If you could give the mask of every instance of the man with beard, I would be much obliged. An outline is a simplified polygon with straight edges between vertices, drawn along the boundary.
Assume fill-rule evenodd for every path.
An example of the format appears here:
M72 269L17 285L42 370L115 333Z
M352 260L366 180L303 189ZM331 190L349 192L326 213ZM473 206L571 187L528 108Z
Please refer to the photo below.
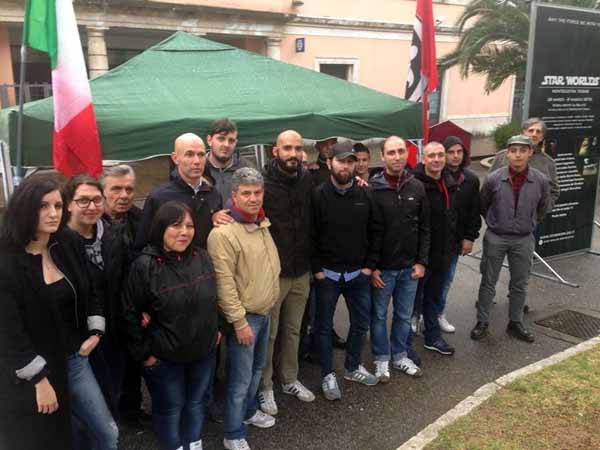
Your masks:
M370 280L374 264L368 260L371 250L369 231L372 213L371 201L366 188L360 187L354 178L356 159L351 143L338 143L333 146L331 158L327 161L330 172L330 179L316 188L313 193L313 223L311 230L313 245L311 256L311 266L314 275L317 300L317 324L319 339L323 393L327 400L341 399L341 394L333 366L332 341L332 328L335 309L339 296L343 295L349 311L350 327L346 349L344 379L370 386L377 385L377 378L366 370L361 363L361 354L365 336L369 328L371 313Z
M329 180L329 174L328 160L331 156L332 146L337 142L337 138L326 138L315 143L315 148L318 153L317 161L313 164L313 168L309 169L313 180L314 186L318 186L324 182Z
M213 122L207 135L207 143L210 150L207 158L205 172L214 182L214 187L221 196L222 203L224 206L231 196L231 179L235 171L242 167L254 167L250 162L236 154L236 148L238 133L236 124L228 118L223 118Z
M420 377L422 372L417 363L409 345L410 324L418 282L424 276L428 260L430 240L429 205L422 183L405 170L408 157L408 150L404 140L396 136L391 136L384 141L381 155L384 165L384 171L373 176L370 183L373 205L372 241L377 270L373 271L372 280L373 311L371 323L371 340L376 370L375 375L381 383L390 380L389 362L391 353L392 367L410 376ZM393 301L393 317L390 337L388 338L387 320L390 297Z
M446 153L443 145L438 142L430 142L424 147L422 163L418 164L414 171L415 177L423 183L429 203L431 234L430 249L426 274L419 282L416 303L422 298L422 305L425 328L424 333L425 340L424 348L445 355L454 355L455 349L442 338L438 316L444 285L452 258L462 237L457 235L457 210L456 199L457 183L445 168Z
M263 371L261 390L258 397L260 407L267 414L276 415L278 411L273 392L273 359L279 360L279 379L282 384L282 392L306 402L314 401L315 397L298 379L298 350L301 324L309 292L310 280L310 244L309 233L311 222L311 197L312 181L310 175L302 166L301 161L303 148L301 135L292 129L280 133L273 149L274 157L266 167L263 173L265 182L264 209L271 222L271 234L275 242L281 263L281 272L279 280L280 292L278 301L271 311L271 317L267 363ZM278 337L280 343L278 356L273 357L275 342Z

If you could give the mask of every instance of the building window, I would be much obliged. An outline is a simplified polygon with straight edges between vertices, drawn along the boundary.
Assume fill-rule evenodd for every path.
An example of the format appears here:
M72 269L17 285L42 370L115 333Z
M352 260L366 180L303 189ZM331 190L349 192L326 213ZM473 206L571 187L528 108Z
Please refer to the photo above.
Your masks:
M315 65L315 70L344 80L357 83L359 80L359 60L356 58L316 58Z
M442 97L442 93L444 81L444 72L440 71L438 75L438 86L435 91L429 94L428 99L429 126L434 125L440 122L440 118Z

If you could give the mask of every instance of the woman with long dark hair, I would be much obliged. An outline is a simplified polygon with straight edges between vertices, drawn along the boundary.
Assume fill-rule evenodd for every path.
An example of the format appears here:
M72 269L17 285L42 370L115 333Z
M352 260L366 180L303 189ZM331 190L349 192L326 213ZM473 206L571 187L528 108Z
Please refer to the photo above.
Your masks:
M152 399L153 423L161 450L201 450L205 407L211 391L215 361L215 351L218 340L218 321L215 274L210 258L205 250L193 246L193 238L197 231L191 210L184 204L171 201L161 206L154 217L150 230L150 241L131 267L123 299L124 309L124 328L133 358L143 364L143 374ZM141 326L144 313L149 315L149 326Z
M36 450L50 447L64 449L72 449L70 418L71 407L79 399L72 393L69 366L74 354L86 358L97 344L104 330L104 321L101 304L94 295L86 271L85 256L77 241L62 233L63 203L57 180L50 175L34 175L24 180L15 190L5 212L0 229L0 414L0 448L29 449Z

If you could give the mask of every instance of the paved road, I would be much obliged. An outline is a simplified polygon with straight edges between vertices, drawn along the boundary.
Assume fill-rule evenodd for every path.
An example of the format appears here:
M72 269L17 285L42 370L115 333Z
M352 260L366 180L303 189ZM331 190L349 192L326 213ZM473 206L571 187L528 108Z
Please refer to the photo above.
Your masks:
M251 430L248 440L254 450L393 450L481 386L502 375L569 347L576 341L562 338L532 323L535 319L548 315L556 310L570 307L589 308L600 312L600 280L599 276L600 256L582 255L554 262L555 267L566 277L582 285L575 289L537 278L531 278L529 302L533 310L526 319L536 333L537 341L533 344L527 344L511 338L504 332L508 315L506 296L508 283L508 273L502 273L497 292L498 304L493 307L490 339L477 343L470 340L469 333L475 322L474 304L479 283L478 260L470 257L461 258L454 284L450 293L447 315L458 331L447 339L458 348L454 357L445 357L423 350L421 337L416 339L415 347L422 356L424 375L422 379L412 379L401 373L393 372L391 383L370 388L343 382L343 399L338 402L327 402L319 393L314 403L306 404L276 392L280 412L276 426L268 430ZM121 448L129 450L156 449L155 442L151 432L137 435L124 431ZM204 435L204 449L222 449L222 425L207 423ZM303 363L300 375L302 381L318 394L320 380L318 367ZM344 333L347 329L347 311L341 306L336 315L337 328ZM343 352L336 350L336 366L341 376L343 368ZM371 366L370 352L366 350L365 361ZM596 239L595 247L600 249L600 239Z

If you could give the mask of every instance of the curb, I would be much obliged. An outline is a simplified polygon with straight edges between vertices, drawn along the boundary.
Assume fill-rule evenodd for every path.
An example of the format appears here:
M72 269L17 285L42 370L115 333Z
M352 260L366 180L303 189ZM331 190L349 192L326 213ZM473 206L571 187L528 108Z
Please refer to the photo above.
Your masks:
M397 448L397 450L421 450L436 438L441 430L467 414L480 405L498 391L510 383L520 378L537 372L545 368L556 364L600 344L600 336L598 336L544 359L507 374L481 387L475 391L473 395L469 396L416 435Z

